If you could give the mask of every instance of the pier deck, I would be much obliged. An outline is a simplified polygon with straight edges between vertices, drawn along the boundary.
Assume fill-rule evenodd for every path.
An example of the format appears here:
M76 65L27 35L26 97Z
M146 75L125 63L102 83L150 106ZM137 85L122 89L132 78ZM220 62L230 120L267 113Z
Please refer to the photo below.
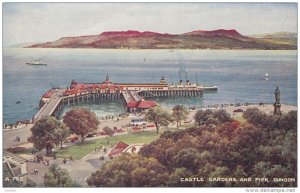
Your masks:
M152 107L155 105L153 101L143 100L145 99L161 97L194 97L203 95L203 90L196 86L190 84L189 80L187 80L185 85L182 84L182 80L178 86L168 85L164 77L161 78L159 83L114 83L110 81L108 75L103 83L81 83L73 81L68 89L59 89L53 90L52 96L49 99L48 96L41 99L45 103L40 107L40 111L33 117L33 122L35 122L46 116L58 116L61 109L66 105L79 104L77 103L90 101L94 102L97 100L122 100L127 111L129 112L133 109L144 110Z
M130 93L128 92L130 91L124 91L123 94L123 98L124 98L126 103L128 103L133 100L133 99Z
M55 91L54 91L52 96L49 98L49 102L48 102L45 104L43 106L39 111L34 117L34 122L41 119L42 118L47 116L51 116L53 112L60 102L63 96L63 91L64 93L65 89L59 89Z
M122 93L126 103L127 104L132 101L140 101L141 99L141 98L136 91L125 91Z
M33 117L33 122L35 122L46 116L56 116L58 112L62 109L64 105L79 103L79 102L96 100L98 96L99 97L105 99L109 99L113 98L117 99L120 95L117 93L104 93L100 94L94 93L83 93L66 96L64 96L65 89L60 89L53 91L52 95L49 99L41 108L37 114ZM201 96L203 92L197 89L193 89L179 88L180 89L160 90L137 91L133 90L123 91L121 96L123 96L123 101L125 106L131 102L138 102L142 100L142 97L148 98L157 97L163 97L182 96L186 97L187 96Z

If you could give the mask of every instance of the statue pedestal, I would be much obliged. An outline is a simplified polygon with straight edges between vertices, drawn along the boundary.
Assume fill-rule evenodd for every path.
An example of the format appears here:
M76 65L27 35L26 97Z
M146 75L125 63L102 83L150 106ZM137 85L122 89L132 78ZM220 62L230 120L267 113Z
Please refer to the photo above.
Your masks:
M281 108L281 106L280 102L276 102L273 104L274 108L274 113L272 114L277 115L281 115L280 106Z

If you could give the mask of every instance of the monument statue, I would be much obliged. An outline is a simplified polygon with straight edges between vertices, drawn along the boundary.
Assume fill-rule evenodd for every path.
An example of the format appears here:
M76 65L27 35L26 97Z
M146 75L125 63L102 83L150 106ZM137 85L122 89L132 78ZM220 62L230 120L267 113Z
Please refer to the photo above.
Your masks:
M275 102L273 106L274 106L274 113L272 114L277 115L281 115L280 106L281 108L280 99L280 91L278 85L275 90Z
M280 102L280 91L278 85L275 90L275 98L276 102Z

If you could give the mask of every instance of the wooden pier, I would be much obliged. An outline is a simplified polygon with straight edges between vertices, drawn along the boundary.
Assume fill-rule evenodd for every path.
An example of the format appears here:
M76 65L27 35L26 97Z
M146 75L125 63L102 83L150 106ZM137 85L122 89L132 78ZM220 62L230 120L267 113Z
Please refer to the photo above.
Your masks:
M49 98L49 101L44 104L40 109L38 113L34 117L34 122L44 117L49 116L57 116L62 109L65 105L70 105L79 104L83 102L95 102L101 100L121 100L125 107L129 102L134 101L140 101L144 98L169 97L189 97L202 96L203 94L202 90L188 89L190 90L184 89L174 89L166 91L151 90L143 91L124 91L121 93L82 93L79 95L63 96L63 91L65 91L61 89L56 91L55 91L53 95Z
M146 83L142 84L124 83L123 84L117 83L112 83L107 75L105 82L101 83L79 83L75 81L71 82L70 88L66 89L58 89L47 91L53 95L41 99L40 104L40 109L38 113L33 117L33 123L40 119L47 116L57 116L64 106L68 105L77 104L85 102L94 102L104 100L120 100L123 102L125 109L129 112L133 112L132 109L136 109L135 107L131 108L128 107L128 104L132 105L136 103L138 106L141 102L148 105L151 104L151 101L144 101L144 99L148 99L162 97L194 97L203 95L203 90L195 86L190 85L189 81L187 80L184 86L181 81L180 84L175 87L167 84L163 76L159 83Z

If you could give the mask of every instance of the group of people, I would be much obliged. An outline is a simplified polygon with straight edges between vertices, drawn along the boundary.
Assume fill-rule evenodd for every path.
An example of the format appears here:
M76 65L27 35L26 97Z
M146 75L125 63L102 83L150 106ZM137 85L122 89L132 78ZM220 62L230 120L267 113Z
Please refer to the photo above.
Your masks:
M68 160L68 159L64 158L63 161L64 164L67 164ZM71 161L74 162L74 160L72 156L69 157L70 162Z
M46 166L49 166L50 164L50 160L48 159L44 159L44 158L40 156L35 156L37 157L34 157L33 161L38 163L42 163Z
M95 152L100 151L102 150L104 154L105 153L106 155L107 151L107 148L103 147L102 145L101 147L97 147L95 148Z
M32 123L32 121L30 120L19 120L21 121L16 121L16 123L14 124L3 124L3 127L6 129L14 129L22 127L26 127L27 125Z
M102 117L100 118L103 120L114 119L116 117L114 115L110 116L106 115L108 116Z

